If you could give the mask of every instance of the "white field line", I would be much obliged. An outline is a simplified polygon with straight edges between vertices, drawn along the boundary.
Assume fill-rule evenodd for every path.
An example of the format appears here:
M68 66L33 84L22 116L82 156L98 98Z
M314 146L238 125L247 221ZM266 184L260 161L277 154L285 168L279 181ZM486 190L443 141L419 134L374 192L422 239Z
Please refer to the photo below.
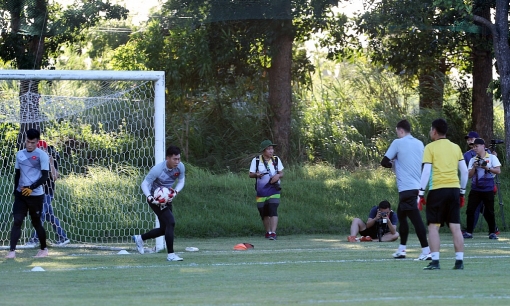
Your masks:
M135 269L158 268L167 267L171 268L175 267L177 268L194 267L192 268L201 267L211 267L234 266L259 266L282 265L305 265L310 264L333 263L367 262L406 261L415 261L412 259L402 259L385 258L381 259L362 259L340 260L312 260L290 261L253 262L241 262L231 263L227 262L209 263L198 264L196 263L181 263L177 264L173 263L169 263L165 265L133 265L111 266L90 267L74 268L52 269L46 271L82 271L105 270L128 269ZM500 256L471 256L463 257L466 259L503 259L510 258L510 255L502 255ZM444 257L440 260L453 260L455 257ZM127 255L118 255L122 257ZM27 270L23 272L31 272ZM162 261L165 261L162 256Z

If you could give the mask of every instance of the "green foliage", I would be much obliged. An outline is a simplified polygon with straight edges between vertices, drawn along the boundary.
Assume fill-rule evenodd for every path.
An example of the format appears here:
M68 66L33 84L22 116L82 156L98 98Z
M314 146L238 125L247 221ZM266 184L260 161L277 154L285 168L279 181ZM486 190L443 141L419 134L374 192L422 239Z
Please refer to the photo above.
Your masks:
M10 0L0 2L0 23L2 27L2 34L0 38L0 57L5 61L13 61L18 69L37 69L48 66L50 58L59 54L61 47L66 44L72 44L85 38L86 29L92 27L104 19L125 19L128 12L124 7L99 0L76 1L72 6L65 8L57 2L48 3L44 1L28 0ZM41 45L40 37L44 37L43 48L37 47Z

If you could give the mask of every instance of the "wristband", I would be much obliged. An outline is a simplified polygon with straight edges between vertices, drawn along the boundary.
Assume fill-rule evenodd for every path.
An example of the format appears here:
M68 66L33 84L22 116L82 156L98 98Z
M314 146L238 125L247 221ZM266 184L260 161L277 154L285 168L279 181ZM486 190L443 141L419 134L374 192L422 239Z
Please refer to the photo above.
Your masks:
M463 195L465 195L465 192L466 190L462 188L460 190L460 194Z

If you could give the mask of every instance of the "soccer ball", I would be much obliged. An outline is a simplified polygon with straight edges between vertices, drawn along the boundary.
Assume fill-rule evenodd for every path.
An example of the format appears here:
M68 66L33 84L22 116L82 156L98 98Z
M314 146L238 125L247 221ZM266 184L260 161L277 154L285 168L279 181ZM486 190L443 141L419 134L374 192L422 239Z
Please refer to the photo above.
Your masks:
M159 187L155 189L154 194L154 198L163 203L166 203L173 195L169 188L163 187Z

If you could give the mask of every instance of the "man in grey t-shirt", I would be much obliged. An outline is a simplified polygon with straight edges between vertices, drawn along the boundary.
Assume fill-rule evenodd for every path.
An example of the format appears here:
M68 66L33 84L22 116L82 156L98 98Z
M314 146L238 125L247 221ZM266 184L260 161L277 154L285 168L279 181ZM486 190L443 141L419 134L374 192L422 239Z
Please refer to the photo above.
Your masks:
M44 191L42 186L46 181L48 177L49 167L49 156L42 150L36 147L40 138L40 132L35 129L28 129L26 133L25 149L18 151L16 155L15 166L14 191L14 201L12 210L13 220L10 237L10 249L8 253L5 257L12 259L16 257L15 251L17 243L21 236L21 228L27 213L30 215L31 222L40 240L40 249L35 257L46 257L48 253L46 242L46 234L41 222L41 214L43 207Z
M384 157L381 162L382 167L390 168L395 172L399 196L399 202L397 212L400 236L401 241L398 250L392 256L398 259L406 257L406 245L409 233L409 226L407 220L409 218L414 227L422 248L422 254L415 260L431 260L430 251L426 235L426 230L417 205L417 198L420 187L421 173L421 165L423 156L424 146L422 142L411 135L411 124L406 120L402 120L397 123L396 129L397 137L391 144Z

